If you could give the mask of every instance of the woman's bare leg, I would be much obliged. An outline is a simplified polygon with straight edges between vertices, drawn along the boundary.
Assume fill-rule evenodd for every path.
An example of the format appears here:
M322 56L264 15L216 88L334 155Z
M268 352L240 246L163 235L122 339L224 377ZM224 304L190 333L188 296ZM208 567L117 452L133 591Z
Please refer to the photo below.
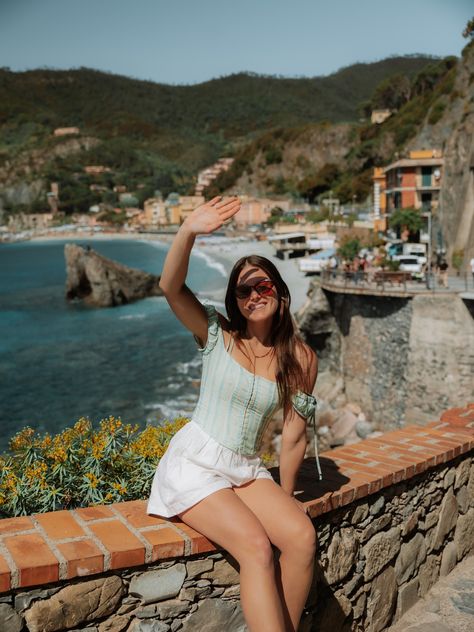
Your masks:
M186 523L229 552L240 564L241 604L248 627L251 632L286 632L285 624L281 599L277 588L272 547L263 527L255 515L232 489L222 489L213 494L178 516Z
M311 585L314 566L314 558L316 547L316 534L311 521L288 494L271 479L258 479L238 488L234 488L236 493L258 518L272 543L281 551L280 567L281 586L287 632L293 632L297 630L301 616Z

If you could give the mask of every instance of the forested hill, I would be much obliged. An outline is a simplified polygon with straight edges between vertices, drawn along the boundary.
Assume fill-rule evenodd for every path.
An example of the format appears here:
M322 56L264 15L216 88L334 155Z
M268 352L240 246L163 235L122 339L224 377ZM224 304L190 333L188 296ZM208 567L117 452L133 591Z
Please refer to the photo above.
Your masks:
M192 190L197 170L214 162L219 156L235 154L238 149L268 130L292 128L320 122L353 122L359 119L361 102L369 100L380 83L395 75L413 79L433 58L424 56L391 57L371 64L357 63L326 77L304 78L284 78L241 73L194 85L176 86L153 83L87 69L60 71L45 69L17 73L0 68L0 184L9 194L3 200L5 209L39 210L44 204L44 191L48 181L59 181L62 186L64 210L87 209L89 204L88 183L84 181L83 192L79 192L80 180L71 177L85 164L104 164L113 170L115 183L122 182L131 190L139 183L146 185L146 192L159 188L164 192ZM80 127L82 141L74 142L51 137L55 127ZM24 185L33 181L38 183L26 192ZM17 184L21 181L23 194L19 197ZM66 202L65 191L70 190L70 201Z
M175 86L152 83L87 69L65 71L39 70L18 73L10 72L4 69L0 71L0 123L28 120L45 126L76 125L90 132L118 133L130 131L136 134L159 134L162 129L191 129L223 132L227 138L274 126L292 126L326 119L333 122L357 120L360 102L370 98L375 88L384 79L397 73L412 77L432 59L423 56L392 57L372 64L355 64L326 77L292 79L243 73L236 74L195 85Z

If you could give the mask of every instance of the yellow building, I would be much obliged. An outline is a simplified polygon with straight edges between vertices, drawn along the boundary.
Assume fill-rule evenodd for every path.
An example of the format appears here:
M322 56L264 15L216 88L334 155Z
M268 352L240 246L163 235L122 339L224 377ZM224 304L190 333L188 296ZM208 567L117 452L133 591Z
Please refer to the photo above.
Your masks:
M160 198L150 198L144 201L144 212L145 224L149 226L161 226L166 225L168 221L165 202Z

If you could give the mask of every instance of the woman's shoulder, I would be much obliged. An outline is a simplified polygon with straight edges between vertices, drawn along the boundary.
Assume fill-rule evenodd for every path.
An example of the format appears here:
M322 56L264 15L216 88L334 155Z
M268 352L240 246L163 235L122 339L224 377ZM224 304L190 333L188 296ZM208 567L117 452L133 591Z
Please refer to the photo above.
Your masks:
M303 371L308 370L315 364L317 365L317 355L315 351L307 344L302 340L298 340L295 351L296 351L296 357L301 366Z

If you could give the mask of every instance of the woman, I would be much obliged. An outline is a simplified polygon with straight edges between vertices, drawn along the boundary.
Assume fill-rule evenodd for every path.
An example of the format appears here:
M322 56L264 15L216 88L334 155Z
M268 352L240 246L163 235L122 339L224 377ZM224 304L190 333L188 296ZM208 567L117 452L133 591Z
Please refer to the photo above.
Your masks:
M157 469L148 506L148 513L170 517L174 515L229 552L240 564L241 604L250 632L279 632L296 631L312 580L316 541L314 528L303 507L293 496L297 473L304 457L306 445L306 418L314 411L315 401L311 394L317 375L317 357L296 335L289 310L290 300L288 289L272 262L255 255L239 260L231 272L226 297L227 319L210 306L203 306L185 284L190 255L196 235L212 233L240 210L240 200L216 197L193 211L180 228L165 260L160 285L171 308L182 323L194 334L203 357L203 372L200 397L191 422L175 435ZM281 486L275 483L256 453L267 422L281 404L284 409L280 469ZM281 552L275 567L272 544Z

